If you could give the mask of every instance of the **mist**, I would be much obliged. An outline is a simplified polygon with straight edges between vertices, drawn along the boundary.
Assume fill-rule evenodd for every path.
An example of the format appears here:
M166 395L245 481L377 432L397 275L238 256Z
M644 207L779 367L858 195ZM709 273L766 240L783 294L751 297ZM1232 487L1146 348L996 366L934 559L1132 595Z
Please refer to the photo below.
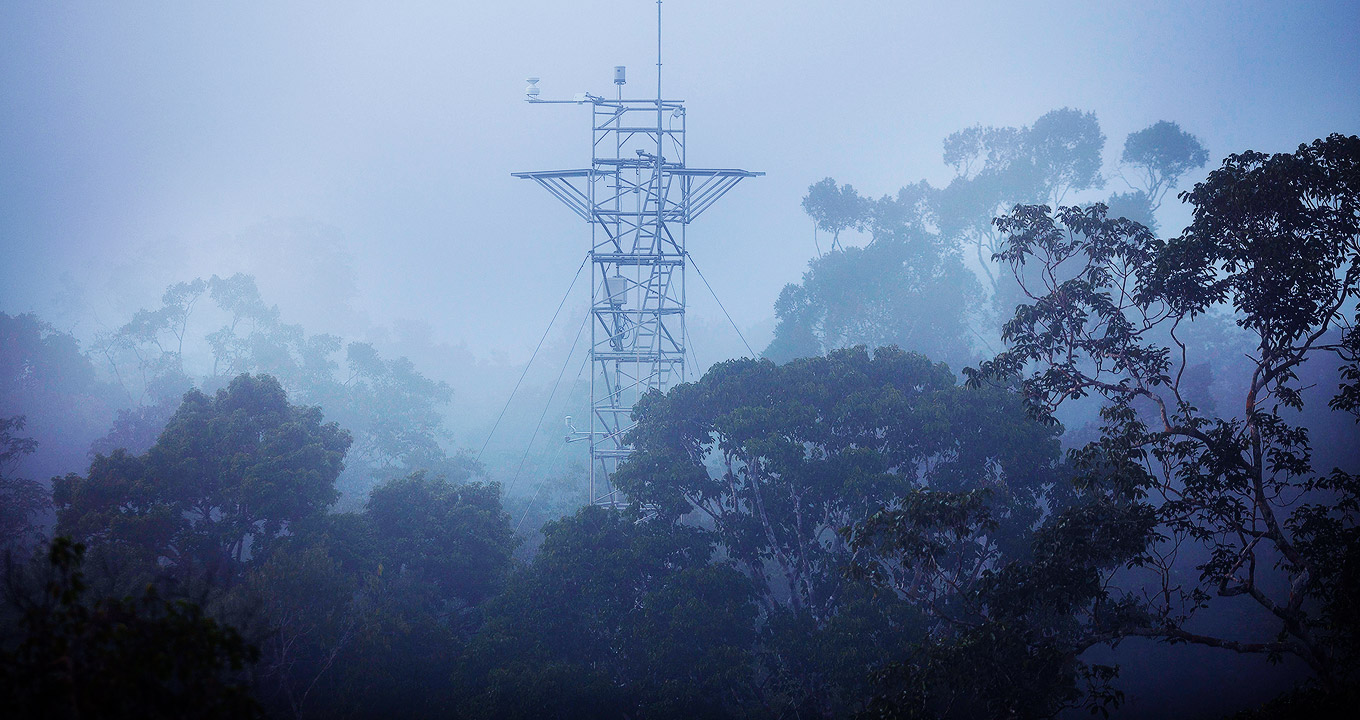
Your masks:
M924 640L942 634L908 577L910 543L875 524L916 507L904 487L956 493L959 532L990 551L971 579L1032 570L1052 519L1090 499L1081 452L1181 411L1195 428L1244 419L1243 394L1266 351L1232 293L1148 321L1137 340L1170 349L1167 381L1131 400L1094 381L1081 391L1044 384L1042 353L1016 360L1027 336L1006 322L1071 269L1012 243L1051 228L1094 243L1100 236L1058 209L1080 208L1155 257L1164 242L1209 238L1214 198L1187 195L1246 152L1285 156L1316 140L1360 134L1360 7L1344 2L1099 4L664 2L659 59L656 1L583 0L571 3L19 4L0 9L0 410L7 552L36 559L11 582L10 606L23 609L22 589L86 563L90 608L155 587L232 629L210 671L248 714L329 716L351 701L366 714L402 692L424 697L398 715L852 717L911 706L925 718L989 712L1074 717L1107 709L1117 717L1281 717L1272 697L1353 700L1353 646L1317 655L1223 650L1144 630L1105 638L1035 672L1034 699L1010 687L991 705L941 700L950 656ZM543 100L614 94L613 68L627 66L626 97L655 97L659 61L663 96L685 102L687 166L755 170L687 229L686 387L636 407L638 461L618 472L632 511L591 507L587 444L563 442L590 412L590 278L578 271L591 245L590 226L519 172L591 166L590 104L525 102L525 78L538 78ZM259 460L303 485L286 519L252 516L241 531L203 531L227 518L222 498L166 501L192 527L157 551L117 533L142 499L82 510L98 477L171 471L176 451L198 463L214 453L183 438L254 402L308 440L315 467ZM1360 473L1354 426L1355 239L1338 230L1339 260L1277 304L1337 278L1337 301L1259 405L1308 438L1275 437L1299 493L1289 513L1315 506L1354 545L1353 487L1338 479ZM682 485L696 477L756 479L771 438L794 439L830 478L892 477L830 490L812 520L799 515L782 541L747 548L730 515L754 508L741 485ZM1132 551L1089 563L1110 582L1193 587L1225 550L1185 529L1196 540L1161 566ZM586 546L627 566L665 568L634 599L675 624L665 633L579 569ZM1296 611L1353 640L1354 553L1342 547L1334 581ZM1278 621L1241 591L1195 628L1270 642ZM1154 128L1158 143L1187 143L1161 186L1128 148ZM1261 552L1261 588L1290 597L1299 561L1287 547ZM544 637L605 626L614 631L569 660ZM983 488L1018 504L983 521L962 498ZM5 610L0 652L20 657L20 610ZM882 439L919 420L923 439L910 453ZM579 582L582 596L544 610L551 588ZM410 657L428 660L428 674L405 678L395 669ZM682 682L647 664L706 669ZM803 418L756 432L742 424L769 417ZM1158 470L1167 478L1196 463L1178 455ZM212 545L212 562L184 559L196 543ZM59 527L89 550L50 545ZM558 627L565 607L598 614ZM978 587L995 618L1003 592ZM651 638L628 656L623 636ZM868 465L847 446L881 454Z

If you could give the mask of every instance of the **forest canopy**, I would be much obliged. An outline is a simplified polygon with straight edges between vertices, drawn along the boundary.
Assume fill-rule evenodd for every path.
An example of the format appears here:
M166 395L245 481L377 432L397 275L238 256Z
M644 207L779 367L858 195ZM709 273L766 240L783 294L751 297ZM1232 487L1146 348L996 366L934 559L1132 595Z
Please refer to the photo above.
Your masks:
M1234 153L1180 196L1192 220L1179 235L1160 235L1155 213L1209 156L1198 138L1165 120L1127 135L1118 169L1134 190L1105 196L1104 133L1093 114L1064 107L1021 127L970 127L946 138L942 156L956 176L940 189L921 181L875 201L830 178L812 184L802 207L831 240L776 303L778 325L765 357L719 361L695 381L648 394L633 409L629 456L610 479L626 502L601 507L567 494L546 500L533 530L522 528L546 479L512 517L504 485L524 467L485 466L448 431L452 387L376 346L287 325L245 274L184 281L82 350L75 338L30 315L0 315L0 530L7 558L0 626L0 683L28 716L527 717L1032 717L1116 713L1154 690L1138 648L1230 654L1261 687L1257 717L1313 717L1352 706L1360 676L1360 470L1353 441L1360 410L1360 138L1336 134L1285 153ZM43 482L26 461L74 437L80 466ZM567 484L581 473L563 463L550 468Z

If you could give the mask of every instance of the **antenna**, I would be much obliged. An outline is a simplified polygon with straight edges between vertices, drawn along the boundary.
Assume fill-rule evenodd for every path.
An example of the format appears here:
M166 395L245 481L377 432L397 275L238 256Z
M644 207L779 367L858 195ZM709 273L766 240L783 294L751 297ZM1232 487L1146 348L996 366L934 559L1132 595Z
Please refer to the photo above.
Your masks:
M589 497L592 504L618 506L626 501L610 481L619 464L632 452L625 435L633 428L632 409L637 400L652 390L662 391L688 379L685 316L686 231L689 224L743 179L765 174L741 169L698 169L686 167L686 114L683 101L663 99L662 90L662 1L657 0L657 94L655 99L625 99L626 68L614 66L615 100L581 92L572 100L546 100L539 97L536 78L531 78L525 100L537 104L591 104L592 160L589 168L514 173L515 177L533 180L589 224L592 264L589 428L578 429L568 420L567 442L586 441L590 453Z

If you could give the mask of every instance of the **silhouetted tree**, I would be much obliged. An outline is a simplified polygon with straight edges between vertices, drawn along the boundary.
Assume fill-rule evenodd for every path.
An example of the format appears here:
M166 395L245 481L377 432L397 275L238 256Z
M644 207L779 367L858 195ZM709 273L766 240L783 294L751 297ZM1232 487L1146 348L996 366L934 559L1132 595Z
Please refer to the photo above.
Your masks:
M716 718L760 713L760 707L752 687L750 654L755 638L756 609L748 580L726 563L713 562L714 537L706 531L655 520L640 521L613 510L590 505L573 516L545 524L543 544L532 565L513 576L505 592L488 605L486 623L466 652L460 673L467 691L464 709L472 717L521 718L556 717Z
M884 198L872 204L863 203L859 223L873 232L873 241L864 248L853 247L829 253L811 261L801 283L786 285L775 305L777 321L775 336L763 355L778 362L824 354L832 350L860 345L872 347L894 345L960 366L975 360L971 322L981 294L976 281L962 263L957 251L928 229L931 191L925 184L902 189L897 198Z
M1111 562L1086 583L1097 591L1064 608L1086 626L1087 638L1142 636L1275 657L1292 656L1309 665L1322 687L1335 692L1356 681L1355 593L1360 543L1360 478L1354 468L1314 468L1310 429L1296 421L1305 401L1298 375L1307 366L1332 363L1343 371L1329 405L1338 412L1360 410L1356 300L1360 287L1360 138L1334 135L1289 153L1233 155L1184 197L1194 208L1193 224L1179 237L1161 241L1133 222L1109 219L1104 208L1023 207L996 222L1008 238L1001 260L1040 267L1046 283L1025 287L1030 298L1004 330L1013 347L985 364L973 378L1021 376L1029 404L1041 416L1087 394L1104 399L1105 436L1074 454L1093 488L1106 488L1107 500L1089 506L1088 534L1123 545L1124 561L1143 570L1120 574ZM1200 348L1186 343L1175 330L1199 315L1224 306L1253 341L1252 370L1237 388L1239 415L1205 413L1181 391ZM1278 631L1271 639L1202 631L1194 620L1215 608L1217 598L1247 598ZM1202 551L1198 583L1177 578L1174 559L1183 548Z
M0 418L0 550L6 551L22 547L36 536L35 517L51 506L50 494L41 484L17 475L17 467L25 456L33 452L37 444L33 439L16 435L24 429L24 417L17 416L12 418Z
M0 648L0 693L5 697L5 715L18 718L251 718L262 716L244 681L243 672L258 655L232 627L219 624L191 602L166 600L151 586L137 598L88 597L81 569L85 547L60 537L49 546L50 578L36 597L10 597L21 604L23 617L16 646Z
M861 230L868 226L871 201L867 198L861 197L850 184L838 186L833 178L828 177L810 186L802 201L803 210L813 219L817 229L832 233L831 251L843 249L839 241L839 235L844 229ZM817 254L821 255L819 246Z
M1138 188L1147 198L1151 212L1155 213L1160 207L1164 197L1188 171L1202 167L1208 162L1208 152L1196 137L1182 130L1178 124L1163 120L1144 129L1130 134L1126 139L1120 161L1136 171L1139 182Z

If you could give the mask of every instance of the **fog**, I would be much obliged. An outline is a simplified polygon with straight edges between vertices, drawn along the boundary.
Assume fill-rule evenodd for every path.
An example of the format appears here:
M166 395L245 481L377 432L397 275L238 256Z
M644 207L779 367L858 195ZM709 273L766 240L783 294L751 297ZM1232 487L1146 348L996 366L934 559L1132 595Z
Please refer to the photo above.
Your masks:
M26 4L7 8L0 39L0 230L6 261L0 269L0 306L11 312L34 310L83 336L94 315L109 323L151 302L172 282L209 273L252 272L289 317L310 327L361 335L405 321L421 321L437 341L466 345L476 356L526 360L587 244L586 226L513 171L579 167L589 163L588 114L575 106L534 107L523 102L524 77L541 75L545 98L609 92L612 65L628 65L631 93L654 93L655 7L651 2L566 3L254 3L212 7L170 2L133 5ZM876 197L922 178L945 182L940 139L971 125L1020 126L1054 108L1073 107L1097 114L1115 160L1124 134L1168 118L1204 140L1214 166L1229 151L1284 151L1330 132L1353 132L1360 121L1360 59L1351 36L1360 14L1351 3L1140 3L1112 8L1083 2L1028 6L961 3L737 3L677 1L665 4L664 93L688 102L690 166L762 169L768 176L743 183L690 229L690 250L740 326L768 336L774 298L814 255L811 224L797 206L809 183L830 175ZM59 317L57 296L70 284L84 291L85 312ZM690 295L695 320L727 325L705 291ZM316 232L279 229L301 221Z
M671 680L632 675L613 635L593 646L589 674L518 677L505 698L485 689L507 667L558 668L525 617L558 619L632 598L586 576L588 598L533 615L583 548L614 547L618 558L674 572L637 597L661 604L681 590L714 589L694 613L745 624L726 634L701 624L729 657L656 661L672 667L757 668L721 688L726 704L712 714L846 718L891 695L857 632L905 645L921 627L846 578L869 512L903 506L902 496L847 485L808 526L822 573L773 586L780 544L742 549L723 512L704 507L723 490L667 495L644 470L623 472L640 518L580 509L587 504L585 444L563 444L563 418L588 409L589 226L537 185L512 172L590 167L590 106L525 102L525 78L538 77L543 99L612 95L614 66L627 66L624 97L656 97L657 5L655 0L577 0L573 2L12 3L0 9L0 420L27 415L27 428L1 424L0 479L32 478L39 535L82 514L71 489L122 447L154 469L162 431L189 388L208 406L236 393L319 407L353 436L312 429L327 450L312 516L260 520L226 545L223 576L156 553L90 585L114 596L169 576L209 612L264 647L253 695L270 714L300 717L391 694L423 698L406 711L441 716L535 716L534 699L519 704L516 687L590 715L560 687L586 685L631 717L691 716L646 694ZM1009 347L1001 334L1036 255L1012 277L978 233L985 221L1043 193L950 183L980 179L946 160L946 138L968 128L1000 129L971 159L1013 182L1005 138L1019 137L1044 118L1099 124L1101 160L1088 184L1074 183L1063 204L1114 204L1145 189L1122 156L1126 138L1165 120L1203 147L1206 159L1137 219L1168 239L1192 223L1191 204L1177 197L1241 152L1290 153L1321 137L1360 134L1360 5L1350 2L663 2L662 95L685 102L687 166L765 172L743 181L686 229L689 381L724 360L764 355L770 361L734 364L643 412L640 467L677 482L731 473L730 426L701 414L797 418L805 406L725 407L747 397L729 373L772 384L750 397L817 391L818 423L835 403L881 389L833 386L837 368L933 389L932 402L962 413L963 372ZM928 426L960 447L884 464L923 487L984 487L996 467L1034 484L1016 537L1037 533L1080 495L1060 454L1107 435L1097 401L1076 391L1043 428L1023 413L1015 385L961 416ZM1095 642L1083 662L1120 662L1129 696L1119 717L1215 716L1257 705L1313 676L1295 655L1269 666L1260 656L1166 643L1166 635ZM1203 353L1174 368L1175 408L1235 422L1259 365L1231 297L1139 338ZM1303 407L1289 410L1292 390L1264 390L1272 414L1313 433L1305 465L1359 469L1353 424L1331 389L1343 387L1335 359L1286 366L1281 385L1296 382ZM1203 631L1272 633L1279 629L1243 591L1219 602ZM830 252L831 231L816 229L814 183L865 201ZM1339 351L1356 338L1354 277L1307 351ZM1160 581L1205 584L1209 534L1171 555ZM908 391L896 392L833 417L868 416L873 431L846 442L871 447ZM788 430L832 478L855 476L836 464L833 431ZM1292 597L1296 568L1278 548L1263 550L1261 587ZM1306 516L1301 499L1348 497L1348 485L1314 485L1270 498ZM142 333L149 311L179 285L192 309ZM1143 556L1096 564L1105 575L1146 589ZM444 524L400 512L448 505L478 510ZM975 449L984 481L937 469ZM648 619L581 621L640 635ZM428 678L390 670L424 651ZM296 629L302 661L268 644ZM312 688L324 674L328 700L293 696L293 686ZM486 568L446 569L446 556L486 559ZM1032 551L1000 547L993 556L1024 566ZM1335 505L1353 545L1356 505ZM872 347L899 344L949 368ZM1331 629L1354 638L1344 602ZM331 580L341 609L317 610ZM718 696L708 685L682 685L688 697ZM279 374L279 382L233 378L243 371ZM684 473L664 464L700 448ZM435 540L400 533L429 521ZM1238 681L1227 701L1204 687ZM204 525L228 516L207 500Z

